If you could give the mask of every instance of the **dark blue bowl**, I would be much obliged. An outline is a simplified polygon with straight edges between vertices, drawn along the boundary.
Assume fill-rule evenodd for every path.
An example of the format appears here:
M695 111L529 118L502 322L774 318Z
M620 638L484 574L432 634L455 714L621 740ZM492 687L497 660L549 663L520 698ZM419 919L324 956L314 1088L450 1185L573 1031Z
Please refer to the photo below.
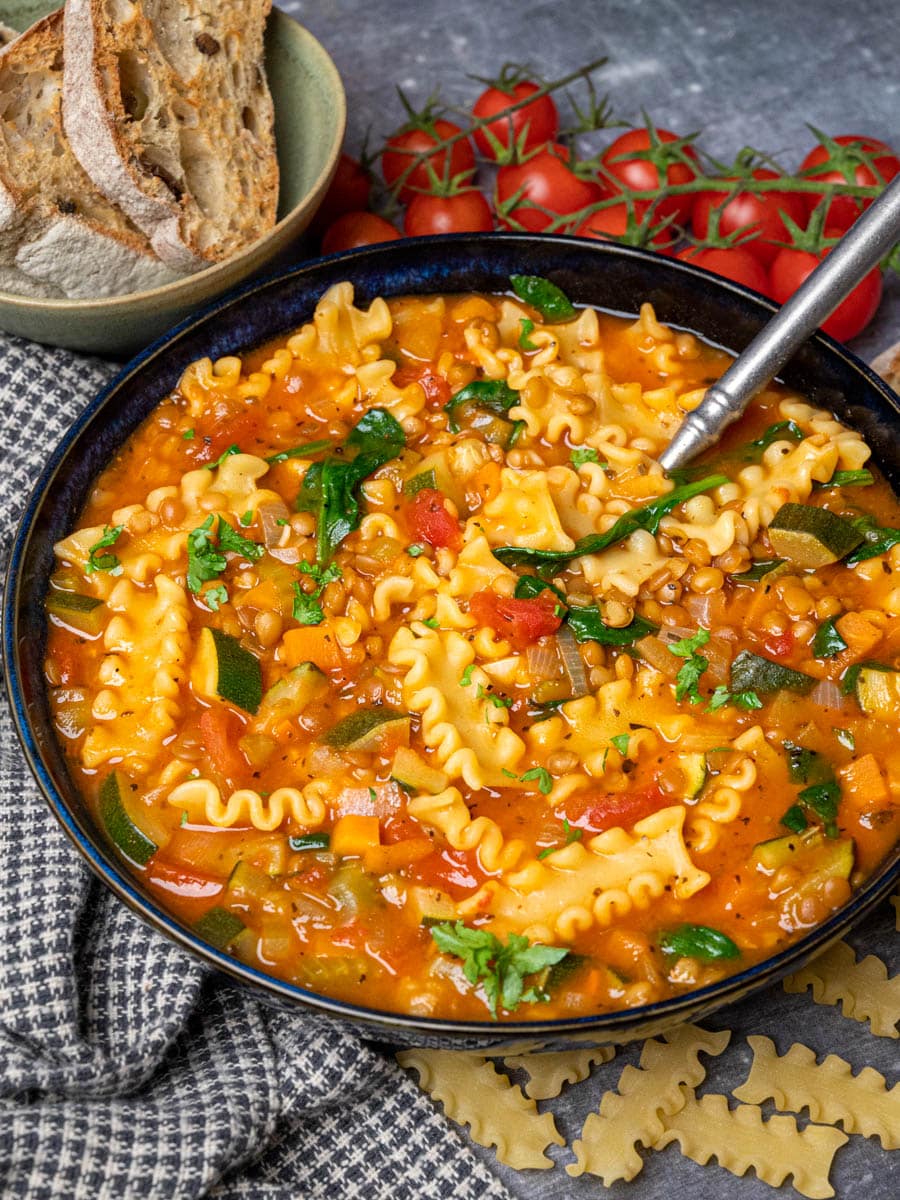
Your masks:
M651 301L661 321L688 329L734 352L740 351L767 321L775 306L754 293L684 263L618 245L561 238L508 234L446 237L389 243L299 266L233 294L184 323L133 360L87 408L52 455L27 504L9 561L4 617L4 657L13 714L26 756L52 811L92 869L130 907L153 926L264 999L324 1021L352 1021L363 1034L396 1043L486 1049L516 1044L534 1049L627 1041L652 1035L680 1021L698 1019L792 972L862 919L892 888L900 875L900 849L889 858L843 908L788 949L761 964L682 997L618 1013L583 1018L496 1024L409 1017L327 999L263 974L206 945L157 904L126 869L92 819L69 774L52 725L43 675L46 630L43 610L33 599L44 594L53 564L52 544L69 532L95 478L134 429L176 384L186 366L197 357L235 354L304 323L324 289L345 278L354 282L358 301L409 293L506 290L512 272L552 277L574 301L622 313L635 313L642 302ZM883 472L900 492L900 404L896 395L862 363L829 338L816 335L781 373L785 383L864 433Z

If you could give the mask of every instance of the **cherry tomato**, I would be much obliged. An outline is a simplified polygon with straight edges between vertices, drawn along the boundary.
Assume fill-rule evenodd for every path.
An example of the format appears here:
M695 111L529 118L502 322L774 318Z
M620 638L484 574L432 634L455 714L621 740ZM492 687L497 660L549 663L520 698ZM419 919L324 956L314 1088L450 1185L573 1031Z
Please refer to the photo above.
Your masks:
M244 725L237 713L226 707L204 709L199 722L200 733L205 752L216 771L234 784L247 770L247 762L237 744L244 731Z
M340 217L327 230L322 241L322 252L327 254L373 244L399 239L401 235L394 226L378 215L366 212L349 212Z
M675 257L688 262L762 293L768 295L770 291L769 279L760 261L747 249L742 246L719 248L696 248L690 247L677 253Z
M628 224L628 207L623 201L604 209L600 210L585 219L574 232L576 236L607 240L625 240L629 234ZM674 244L677 234L669 225L650 236L649 247L660 251Z
M477 147L486 158L498 158L496 142L506 151L516 148L522 151L527 151L553 141L558 133L559 119L555 104L549 95L544 95L504 117L500 117L475 131L474 136ZM489 87L477 98L471 114L477 119L489 118L539 91L538 84L523 80L508 88L499 85Z
M769 266L780 248L772 243L791 241L781 214L785 214L801 228L805 227L808 210L805 197L798 193L772 191L756 194L740 192L727 202L719 213L718 232L726 237L740 230L754 233L753 239L742 242L740 248L754 254L764 266ZM696 198L691 217L692 229L699 239L705 239L709 233L711 211L721 205L727 196L727 192L704 192ZM771 180L779 178L778 172L766 169L756 169L752 173L755 180Z
M882 278L878 268L873 268L850 293L822 325L823 330L840 341L846 341L858 335L869 323L877 311L882 296ZM770 296L780 303L784 303L797 289L821 261L821 257L806 251L786 248L779 251L770 269Z
M790 657L795 647L795 639L792 629L788 628L781 634L768 633L763 644L766 651L778 660Z
M670 186L688 184L697 174L691 164L699 162L696 153L690 145L684 146L679 155L671 149L667 151L664 145L682 140L675 133L661 128L656 129L656 140L663 145L654 146L649 130L643 127L630 130L617 138L602 155L601 162L609 173L630 189L641 191L659 189L663 184L657 163L641 156L649 152L656 155L665 172L663 181ZM686 226L693 208L695 197L691 193L667 198L657 203L654 209L654 217L660 220L673 216L676 224ZM651 201L635 201L635 209L638 219L644 215ZM616 184L605 179L606 186L613 190Z
M657 784L637 791L618 794L606 794L588 793L574 796L567 804L565 815L571 825L593 833L599 833L614 827L630 828L640 820L666 806L671 801Z
M521 191L521 199L530 201L558 216L573 213L603 198L603 189L594 181L580 178L568 166L569 154L566 148L556 143L552 143L528 158L526 162L502 166L497 174L497 192L500 203L504 204ZM547 213L519 204L511 210L509 216L528 231L544 230L554 218Z
M451 196L440 196L424 194L415 195L411 200L406 211L404 222L404 233L408 236L424 236L433 234L492 231L493 227L493 217L490 207L482 193L476 190L466 190Z
M868 186L890 182L900 171L900 158L889 145L877 139L859 135L841 135L833 139L839 146L849 147L856 143L860 149L875 156L872 161L878 175L868 165L853 162L849 153L845 172L837 168L814 170L829 161L830 155L826 147L819 144L804 158L800 169L801 173L811 171L814 178L827 182L846 183ZM829 205L824 222L838 232L845 232L871 201L837 195ZM814 193L805 195L809 213L813 211L822 196Z
M423 121L423 125L401 129L389 139L381 158L382 175L389 189L409 170L408 175L399 189L398 199L405 204L418 192L429 192L433 184L429 166L438 180L448 182L464 173L474 171L475 159L471 143L464 137L448 148L437 150L410 169L416 155L461 132L459 125L442 119Z
M490 626L502 637L509 640L517 649L521 649L547 635L555 633L561 624L561 617L555 612L557 601L551 592L545 591L533 599L518 599L500 596L488 589L474 593L470 601L469 610L481 626Z
M414 537L418 540L424 541L437 548L447 547L458 549L461 544L461 527L459 521L446 507L445 498L441 492L433 488L422 488L416 494L409 508L409 524Z
M397 368L392 377L392 384L401 389L412 383L419 383L425 394L427 404L433 409L442 409L451 397L450 385L442 376L434 374L428 363L410 363Z
M434 853L410 865L406 870L409 879L426 887L439 889L449 894L454 900L458 900L484 883L485 877L478 860L477 851L461 851L445 849Z
M332 180L311 226L312 232L320 234L339 217L346 213L367 210L372 185L369 177L358 161L347 154L342 153Z

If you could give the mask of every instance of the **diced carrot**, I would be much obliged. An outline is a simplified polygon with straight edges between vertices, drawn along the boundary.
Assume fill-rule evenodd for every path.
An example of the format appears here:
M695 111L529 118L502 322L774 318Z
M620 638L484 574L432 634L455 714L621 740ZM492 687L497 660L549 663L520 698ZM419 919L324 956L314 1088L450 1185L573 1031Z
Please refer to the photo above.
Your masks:
M380 845L379 821L377 817L354 814L347 814L337 819L332 833L330 848L333 853L339 856L361 856L369 850Z
M835 627L847 644L847 650L841 652L841 659L850 662L865 658L882 639L882 630L860 614L855 612L848 612L835 621Z
M324 672L341 668L343 664L342 648L335 633L327 621L319 625L308 625L288 630L284 635L282 641L282 658L288 666L293 668L304 662L311 661Z
M213 767L231 783L236 785L247 769L247 761L239 746L239 741L244 731L244 723L238 714L232 709L218 705L204 710L200 717L199 726L204 748Z
M882 807L890 801L889 792L882 772L873 754L869 753L843 767L839 772L843 786L844 797L859 811L866 812Z
M376 874L383 874L395 871L427 857L433 851L433 844L428 837L407 839L388 846L377 846L367 849L363 855L363 864L366 870Z
M493 461L488 461L475 473L470 482L467 492L471 491L478 498L478 503L471 505L472 509L478 507L480 503L487 502L499 493L500 489L501 467Z

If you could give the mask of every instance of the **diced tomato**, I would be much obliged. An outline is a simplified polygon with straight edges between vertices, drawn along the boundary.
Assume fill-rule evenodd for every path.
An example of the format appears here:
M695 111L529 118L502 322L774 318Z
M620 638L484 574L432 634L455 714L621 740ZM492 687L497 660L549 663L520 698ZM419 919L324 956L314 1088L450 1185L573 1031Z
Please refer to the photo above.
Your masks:
M477 852L446 849L434 853L408 867L408 878L413 882L428 887L437 888L447 893L456 901L481 886L486 877L478 861Z
M615 827L630 828L639 821L669 804L670 800L658 785L654 784L644 789L618 794L606 794L588 793L575 796L567 803L565 815L571 825L593 833L600 833Z
M455 550L461 546L461 526L457 518L450 513L446 506L446 499L438 489L422 488L415 496L409 507L409 524L415 539L427 542L435 548L448 547Z
M427 404L434 409L440 409L450 400L451 394L450 386L444 378L434 373L427 365L413 364L408 364L396 369L391 381L399 388L407 387L412 383L419 383L425 394Z
M423 827L420 823L407 816L397 815L390 815L383 822L381 834L381 842L385 845L390 845L403 841L415 838L420 838L425 835Z
M500 596L488 589L475 593L470 600L469 611L482 626L489 626L519 649L538 641L541 637L556 633L562 622L562 617L556 613L557 601L548 589L532 599L518 599Z
M236 712L226 707L218 706L204 710L199 723L202 740L209 759L214 769L232 783L237 783L248 770L248 764L237 743L244 731L243 722Z
M780 634L769 633L766 637L763 644L765 649L774 657L778 659L789 658L795 647L795 640L793 630L789 628Z
M214 462L231 446L236 445L243 452L253 452L256 447L259 429L258 413L250 409L246 409L215 422L203 435L186 441L184 445L189 455L202 464Z

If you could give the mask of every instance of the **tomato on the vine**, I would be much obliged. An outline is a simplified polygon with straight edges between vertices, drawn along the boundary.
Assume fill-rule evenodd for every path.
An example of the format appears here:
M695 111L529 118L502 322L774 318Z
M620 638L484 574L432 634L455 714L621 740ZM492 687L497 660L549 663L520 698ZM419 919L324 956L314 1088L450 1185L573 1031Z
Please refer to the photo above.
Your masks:
M401 236L394 226L378 215L367 212L349 212L340 217L327 229L322 240L322 253L327 254L397 239Z
M575 236L605 240L621 240L631 244L645 244L634 222L629 223L628 205L623 201L600 210L589 216L573 231ZM673 245L677 237L676 232L670 225L656 231L652 225L645 243L653 250L663 250Z
M553 141L558 134L559 120L556 105L549 95L543 95L504 116L500 116L474 131L474 139L478 148L485 157L495 159L512 150L527 151ZM478 120L487 119L532 96L540 90L537 84L528 80L507 80L502 76L480 95L473 106L472 115ZM498 156L498 143L501 150Z
M859 135L841 135L831 139L839 149L833 153L826 145L819 143L804 159L799 170L803 174L809 172L812 177L823 182L856 184L862 186L872 186L889 183L900 171L900 158L889 145L877 139ZM872 200L836 195L829 203L824 223L836 232L845 232ZM818 193L805 195L808 212L812 212L823 196ZM871 157L871 166L862 161L854 151L862 151Z
M767 295L770 294L770 283L766 272L759 260L747 249L741 246L718 247L705 247L701 248L689 247L678 252L675 257Z
M824 331L840 341L846 341L858 335L869 323L877 311L882 296L882 280L880 270L876 267L865 276L821 326ZM824 256L792 248L784 248L779 251L770 269L770 296L782 304L792 295L819 264Z
M696 175L695 164L699 167L699 160L695 150L675 133L661 128L651 129L641 127L630 130L616 138L601 156L601 163L612 179L604 177L605 184L612 191L616 190L615 179L631 190L647 191L660 189L664 185L677 186L690 183ZM695 198L692 193L664 198L656 204L653 211L654 218L660 220L673 216L676 225L685 226L690 218ZM635 211L638 218L642 217L652 202L648 200L635 201Z
M544 230L557 217L577 212L603 198L603 190L595 181L583 179L570 170L568 149L557 143L551 143L530 156L524 162L502 166L497 174L497 196L501 205L505 205L517 198L507 216L530 232ZM529 207L527 202L539 205L540 209Z
M431 195L422 193L413 197L406 210L404 221L404 233L408 236L424 236L432 234L472 232L484 232L493 230L493 215L489 205L482 193L473 189L467 189L452 195Z
M761 193L739 192L725 203L728 192L703 192L696 198L691 217L692 230L700 240L706 239L709 233L712 210L721 207L718 218L718 233L725 237L741 231L754 234L752 238L741 242L741 248L750 252L765 266L772 262L780 247L772 243L791 241L783 219L784 214L801 228L805 225L808 212L805 198L800 194L773 190ZM764 168L752 170L754 180L774 180L780 178L777 172ZM722 183L734 183L735 179L727 178Z
M339 158L337 168L312 225L312 231L320 233L339 217L348 212L363 211L368 207L371 189L371 182L367 173L357 160L342 152Z
M474 152L468 138L461 138L450 145L435 150L413 166L417 155L428 151L461 132L459 125L441 118L431 119L427 113L399 130L389 139L381 156L382 173L388 188L392 188L403 178L397 194L400 201L406 204L415 194L432 190L435 179L446 183L475 170Z

